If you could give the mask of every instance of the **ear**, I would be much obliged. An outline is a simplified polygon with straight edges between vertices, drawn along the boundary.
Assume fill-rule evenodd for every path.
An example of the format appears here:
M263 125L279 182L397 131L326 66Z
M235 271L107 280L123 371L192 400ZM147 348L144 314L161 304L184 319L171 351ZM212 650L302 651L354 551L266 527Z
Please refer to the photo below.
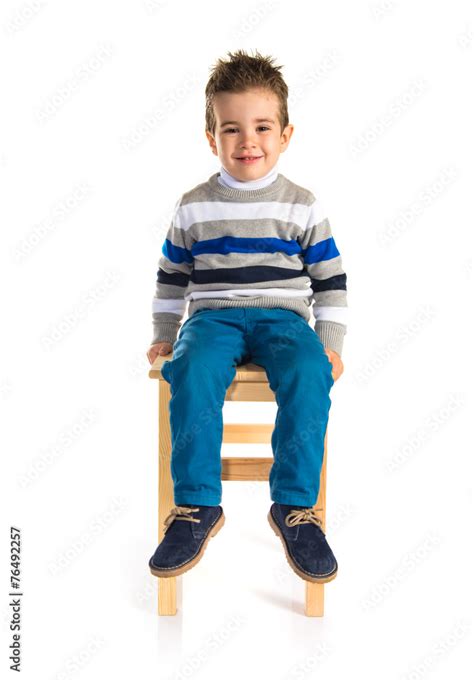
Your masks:
M290 140L294 130L294 125L292 124L288 124L283 131L281 135L281 152L285 151L288 146Z
M211 131L206 130L205 133L212 151L215 155L219 155L217 153L217 147L214 136L209 132Z

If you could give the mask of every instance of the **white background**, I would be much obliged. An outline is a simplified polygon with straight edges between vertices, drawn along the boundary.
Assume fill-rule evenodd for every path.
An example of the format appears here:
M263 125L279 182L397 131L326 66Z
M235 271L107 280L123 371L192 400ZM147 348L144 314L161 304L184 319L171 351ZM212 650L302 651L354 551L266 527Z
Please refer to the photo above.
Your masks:
M22 534L22 679L79 679L267 679L468 680L467 655L472 643L472 487L471 394L473 82L474 26L469 2L201 2L24 1L3 1L0 21L2 78L0 170L2 191L1 310L2 501L6 502L1 537L2 670L9 672L9 528L19 526ZM279 162L280 172L318 195L326 208L347 275L350 319L343 352L345 371L333 388L328 440L327 537L340 565L337 579L326 586L325 618L308 618L303 614L304 584L291 570L265 516L271 503L267 483L223 483L226 524L198 566L180 579L177 616L157 616L157 582L147 565L157 543L157 383L149 379L146 352L151 336L151 305L161 248L176 199L219 169L204 134L204 88L214 61L239 47L274 56L290 88L289 113L296 132ZM224 421L274 421L276 404L225 404ZM248 446L236 448L241 455L258 452ZM225 446L222 454L234 454L236 446Z

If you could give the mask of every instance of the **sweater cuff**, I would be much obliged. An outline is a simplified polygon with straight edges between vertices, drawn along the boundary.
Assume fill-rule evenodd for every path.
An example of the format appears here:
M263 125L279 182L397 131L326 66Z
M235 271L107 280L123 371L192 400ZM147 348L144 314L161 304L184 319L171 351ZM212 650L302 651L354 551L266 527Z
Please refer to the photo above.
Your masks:
M161 323L154 323L153 328L153 339L151 345L155 344L159 342L167 342L173 345L177 338L179 328L182 324L179 322L163 322Z
M314 328L320 339L324 347L335 351L341 358L342 356L343 340L347 330L347 326L343 324L325 320L316 321Z

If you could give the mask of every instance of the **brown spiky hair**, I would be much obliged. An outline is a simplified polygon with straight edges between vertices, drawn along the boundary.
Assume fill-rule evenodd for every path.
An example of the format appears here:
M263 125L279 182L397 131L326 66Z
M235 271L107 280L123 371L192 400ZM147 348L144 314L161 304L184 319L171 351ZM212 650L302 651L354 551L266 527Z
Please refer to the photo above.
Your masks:
M287 101L288 97L288 88L280 71L282 67L273 64L274 58L262 56L256 49L254 57L243 50L238 50L233 53L227 52L229 60L219 59L211 69L211 74L205 89L206 106L205 111L205 120L206 130L215 136L216 121L213 107L215 95L220 92L234 92L238 93L255 88L263 88L274 93L279 101L279 119L282 133L289 122Z

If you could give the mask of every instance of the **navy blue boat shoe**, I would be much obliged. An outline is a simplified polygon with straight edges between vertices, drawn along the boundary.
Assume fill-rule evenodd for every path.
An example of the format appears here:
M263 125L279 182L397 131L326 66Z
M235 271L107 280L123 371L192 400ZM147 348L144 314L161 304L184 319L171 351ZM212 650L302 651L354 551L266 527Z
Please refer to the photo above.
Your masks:
M273 503L268 513L268 520L276 535L281 539L289 565L300 577L309 582L324 583L331 581L337 576L338 564L322 529L322 522L317 516L314 508Z
M175 506L164 521L165 529L163 538L149 562L150 571L154 575L160 577L168 577L180 575L193 567L199 562L203 555L210 538L216 535L224 524L225 519L222 507L218 506L190 505L192 506Z

